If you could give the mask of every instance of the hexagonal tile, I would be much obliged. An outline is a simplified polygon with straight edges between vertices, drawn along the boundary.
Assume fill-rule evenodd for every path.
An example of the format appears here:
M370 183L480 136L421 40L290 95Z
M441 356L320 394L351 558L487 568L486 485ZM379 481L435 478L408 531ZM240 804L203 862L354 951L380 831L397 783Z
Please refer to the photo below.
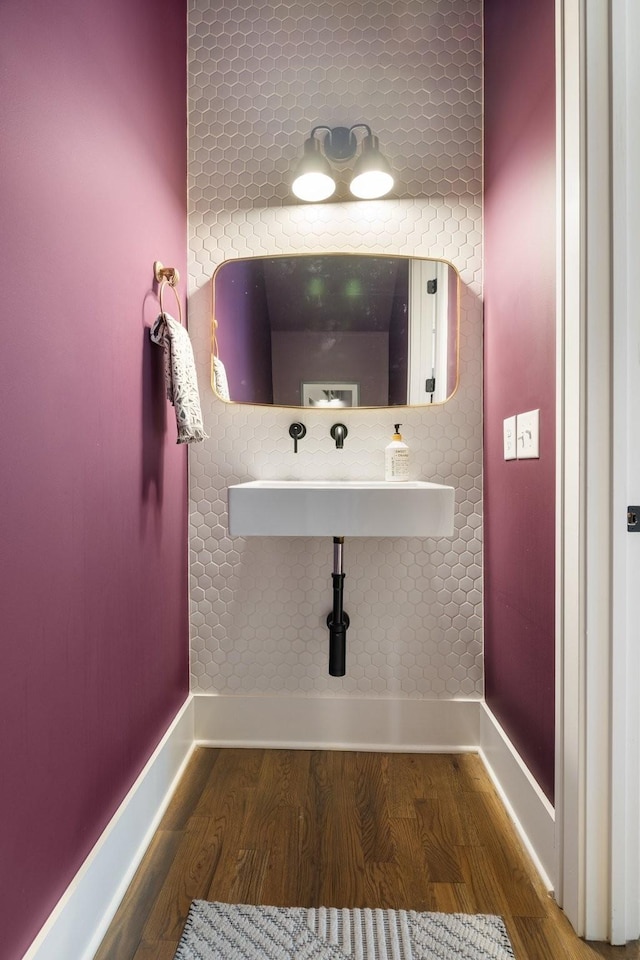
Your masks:
M191 239L189 319L209 440L192 448L192 687L202 692L316 696L347 693L361 697L412 697L481 696L481 352L481 0L448 0L412 6L378 3L357 11L337 0L244 6L231 0L195 0L191 5L190 235ZM287 432L291 411L224 404L213 396L209 383L209 280L224 258L320 248L439 256L454 263L462 276L460 386L445 407L402 410L417 475L456 486L456 533L452 541L348 541L345 546L345 594L352 623L347 635L348 673L344 680L327 676L328 634L324 620L331 605L331 544L318 540L233 540L227 535L226 490L228 483L252 477L340 475L377 477L390 428L386 411L349 412L350 438L338 462L326 438L326 422L318 412L305 413L308 440L298 456L290 454ZM349 124L361 120L371 124L399 177L394 199L375 204L342 203L311 207L291 204L287 174L313 123Z

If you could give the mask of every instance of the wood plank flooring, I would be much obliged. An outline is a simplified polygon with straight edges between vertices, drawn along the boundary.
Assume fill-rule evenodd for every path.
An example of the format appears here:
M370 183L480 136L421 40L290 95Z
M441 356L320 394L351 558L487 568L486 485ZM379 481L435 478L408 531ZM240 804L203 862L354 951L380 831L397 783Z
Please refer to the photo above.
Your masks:
M619 949L580 941L538 879L478 757L473 754L446 755L198 748L94 960L172 960L192 898L229 902L298 906L371 907L500 914L505 920L518 960L592 960L639 957L638 944Z

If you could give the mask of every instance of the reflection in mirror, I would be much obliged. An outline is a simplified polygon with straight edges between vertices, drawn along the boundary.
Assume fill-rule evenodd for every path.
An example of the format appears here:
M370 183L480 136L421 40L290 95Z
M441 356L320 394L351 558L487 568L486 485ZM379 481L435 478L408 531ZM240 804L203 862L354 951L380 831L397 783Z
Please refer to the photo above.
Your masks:
M230 401L284 406L375 407L437 403L448 399L456 389L458 364L459 277L454 267L444 261L390 256L343 254L304 255L224 261L213 276L213 301L215 364L226 372Z

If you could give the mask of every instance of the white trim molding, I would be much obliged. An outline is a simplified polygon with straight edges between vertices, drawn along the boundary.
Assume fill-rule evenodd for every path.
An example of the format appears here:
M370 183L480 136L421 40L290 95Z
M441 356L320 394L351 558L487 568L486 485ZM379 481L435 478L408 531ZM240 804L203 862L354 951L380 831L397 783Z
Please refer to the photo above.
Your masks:
M584 206L583 91L583 29L582 0L557 0L557 202L558 206L557 335L557 436L556 681L556 766L555 791L557 840L559 851L556 898L579 936L584 933L584 882L583 851L585 840L584 813L584 664L583 656L584 620L583 602L584 590L584 478L583 455L585 429L582 408L584 359L582 215Z
M508 813L515 825L519 835L547 889L554 890L557 884L557 859L554 808L544 794L500 724L486 704L482 701L480 715L480 755Z
M91 960L95 953L136 870L183 773L194 746L193 701L189 696L92 850L22 960L60 960L66 958L77 960Z
M637 109L637 96L640 85L640 61L636 53L640 31L640 6L636 0L622 0L611 5L612 94L613 272L613 617L611 665L612 677L611 782L611 942L618 945L640 937L640 749L640 705L636 689L640 672L640 627L637 614L637 592L640 581L640 537L631 536L626 527L626 514L629 504L640 504L640 452L637 441L637 412L640 406L640 330L637 319L636 273L640 255L640 187L637 174L640 161L640 122Z
M558 500L558 668L556 806L560 865L557 899L579 936L602 941L610 937L611 657L611 533L611 333L610 0L557 0L559 81L558 86L559 269L558 468L561 475Z
M240 696L223 697L204 694L195 696L195 739L201 745L295 749L361 750L400 752L458 752L478 749L480 700L446 700L276 697Z
M223 697L203 694L195 696L195 738L200 746L293 749L444 753L478 752L543 882L549 890L555 887L557 857L555 847L555 821L554 810L486 704L478 700L437 700L332 698Z
M585 47L585 206L583 211L585 375L583 401L585 432L584 548L585 552L585 629L583 643L585 670L584 709L585 727L585 916L584 937L595 940L609 940L611 908L609 884L610 863L611 723L611 563L612 512L611 508L612 400L611 358L611 268L610 69L610 3L606 0L587 0L584 23Z
M478 752L542 879L550 889L553 884L553 810L491 712L480 700L437 700L332 698L224 697L210 695L190 695L109 824L22 960L58 960L62 957L91 960L99 946L196 746L347 750L431 753Z

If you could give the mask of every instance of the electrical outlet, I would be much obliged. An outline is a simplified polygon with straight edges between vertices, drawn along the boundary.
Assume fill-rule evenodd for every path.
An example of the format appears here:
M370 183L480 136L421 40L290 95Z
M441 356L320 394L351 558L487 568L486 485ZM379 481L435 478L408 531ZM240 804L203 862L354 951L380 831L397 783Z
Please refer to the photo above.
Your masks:
M539 458L539 409L516 415L516 436L517 458L524 459Z
M504 454L504 460L513 460L517 458L516 435L516 417L512 416L503 420L503 426Z

